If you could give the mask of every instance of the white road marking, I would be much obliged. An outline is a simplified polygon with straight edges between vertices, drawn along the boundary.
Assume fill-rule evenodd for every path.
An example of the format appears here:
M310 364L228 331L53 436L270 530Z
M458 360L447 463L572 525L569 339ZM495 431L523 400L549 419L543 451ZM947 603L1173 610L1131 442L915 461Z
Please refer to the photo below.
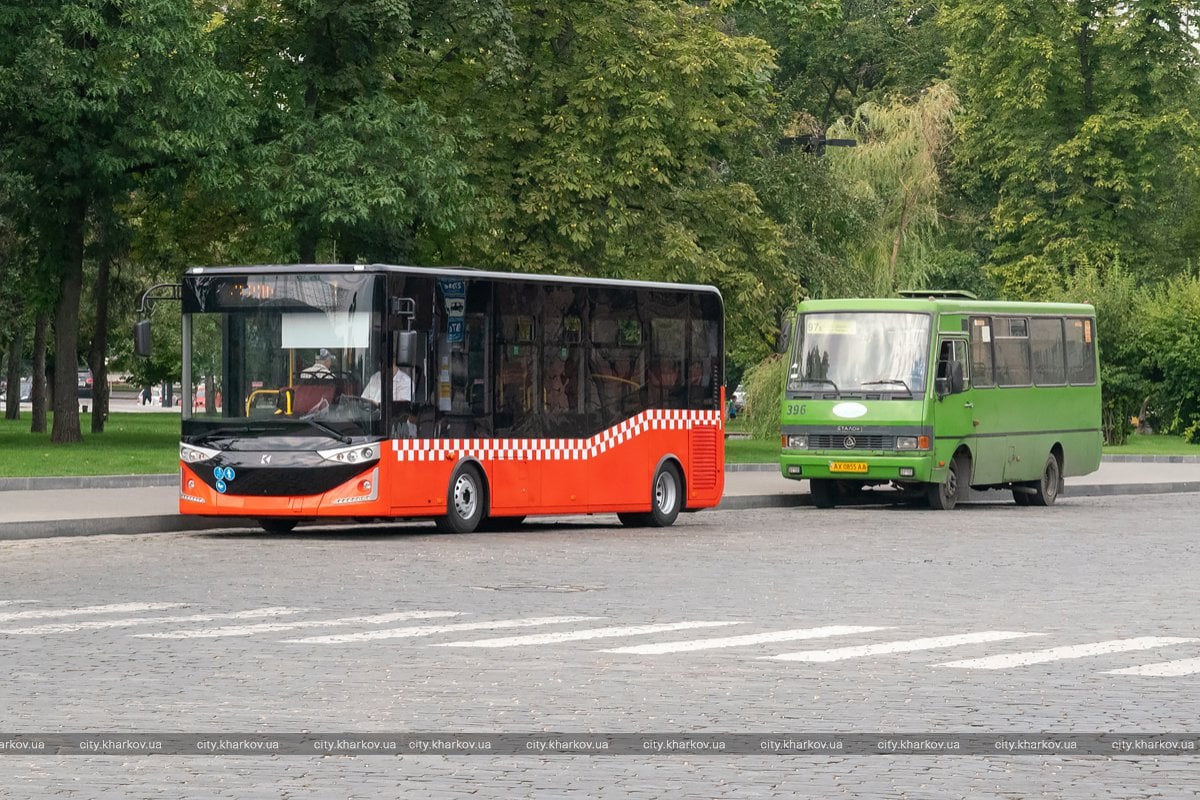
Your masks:
M306 612L314 609L281 607L268 607L237 612L202 614L166 617L146 617L94 620L71 623L54 623L22 628L0 629L0 635L33 635L67 633L81 631L154 624L174 624L194 622L203 622L227 619L240 619L281 616Z
M186 639L248 636L256 634L294 630L304 628L311 628L390 623L405 620L441 618L460 616L459 612L429 611L408 611L320 620L302 620L274 623L263 623L240 626L227 626L209 629L172 631L158 633L136 634L140 638Z
M600 652L648 655L695 651L699 650L831 637L878 631L888 629L884 627L870 626L826 626L814 628L787 630L720 638L711 638L641 645L604 650Z
M1052 661L1115 653L1152 649L1169 645L1197 641L1193 638L1169 637L1141 637L1137 638L1104 641L1078 645L1065 646L1036 651L1016 653L956 661L935 665L939 667L970 669L1002 669L1030 665Z
M352 634L321 636L284 640L290 643L315 644L335 644L427 636L461 631L514 628L553 624L568 623L593 620L599 618L587 616L552 616L544 617L432 625L361 632Z
M1104 674L1113 674L1164 677L1175 677L1200 673L1200 658L1190 658L1149 664L1145 665L1106 671Z
M767 659L806 662L830 662L861 657L892 654L953 647L961 645L991 642L1043 635L1039 633L1032 633L1005 631L984 631L965 634L923 638L870 645L847 647L823 650L803 651L763 657Z
M548 644L604 638L641 635L679 630L743 624L742 622L726 621L699 621L689 622L610 627L585 630L477 640L440 643L432 646L451 647L497 648L504 647Z
M47 618L110 613L131 613L145 611L152 611L186 607L187 603L126 603L122 604L101 605L63 609L40 609L18 612L0 613L0 622L30 619Z

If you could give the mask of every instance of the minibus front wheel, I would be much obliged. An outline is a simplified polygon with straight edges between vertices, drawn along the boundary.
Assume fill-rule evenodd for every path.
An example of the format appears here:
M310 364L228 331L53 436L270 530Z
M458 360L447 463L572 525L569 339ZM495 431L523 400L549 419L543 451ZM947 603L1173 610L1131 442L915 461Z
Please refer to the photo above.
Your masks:
M970 470L968 457L960 452L952 457L945 479L940 483L931 485L928 489L929 506L933 509L940 510L950 510L954 508L969 479Z

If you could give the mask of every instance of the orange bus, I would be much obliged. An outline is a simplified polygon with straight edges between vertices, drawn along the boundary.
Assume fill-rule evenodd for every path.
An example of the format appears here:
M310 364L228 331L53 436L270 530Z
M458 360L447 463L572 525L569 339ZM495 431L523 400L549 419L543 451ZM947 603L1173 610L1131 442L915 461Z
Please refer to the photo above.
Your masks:
M625 525L670 526L679 512L715 506L723 492L723 303L714 287L380 265L193 267L182 281L183 352L180 512L186 514L256 518L267 532L285 532L305 520L431 518L444 530L469 533L482 525L518 524L526 515L616 513Z

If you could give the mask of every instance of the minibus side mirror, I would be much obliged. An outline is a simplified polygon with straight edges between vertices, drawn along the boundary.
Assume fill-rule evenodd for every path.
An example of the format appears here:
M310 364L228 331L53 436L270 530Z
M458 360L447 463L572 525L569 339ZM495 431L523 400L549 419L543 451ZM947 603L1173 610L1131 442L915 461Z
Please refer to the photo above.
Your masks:
M792 319L789 317L782 319L780 332L776 344L776 352L781 354L787 352L791 338L792 328Z
M150 357L152 353L151 323L149 319L143 319L135 323L134 330L134 351L137 356L142 357Z
M961 361L954 361L949 364L949 394L957 394L963 392L965 388L965 381L963 365Z

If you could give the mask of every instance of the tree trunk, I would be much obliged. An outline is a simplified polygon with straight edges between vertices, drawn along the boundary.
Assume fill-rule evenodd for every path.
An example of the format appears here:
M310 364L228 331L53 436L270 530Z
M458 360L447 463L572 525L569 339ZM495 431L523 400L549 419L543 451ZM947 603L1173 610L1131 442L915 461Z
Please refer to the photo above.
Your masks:
M33 349L31 400L31 433L45 433L47 428L46 373L46 359L49 322L49 314L44 310L39 310L36 318Z
M21 357L23 349L24 339L23 333L18 329L11 343L7 361L6 376L7 393L6 398L5 419L12 420L20 420L20 390L21 382L20 377Z
M54 416L51 438L52 443L73 443L82 441L79 412L78 383L78 339L80 300L82 291L84 234L87 209L87 200L79 199L72 202L63 232L62 282L55 314L54 330L55 344L54 397Z
M109 388L106 361L109 303L109 291L112 257L106 241L106 249L99 262L99 272L94 293L96 305L95 331L89 356L90 367L93 373L93 413L91 423L91 433L103 433L109 406Z

